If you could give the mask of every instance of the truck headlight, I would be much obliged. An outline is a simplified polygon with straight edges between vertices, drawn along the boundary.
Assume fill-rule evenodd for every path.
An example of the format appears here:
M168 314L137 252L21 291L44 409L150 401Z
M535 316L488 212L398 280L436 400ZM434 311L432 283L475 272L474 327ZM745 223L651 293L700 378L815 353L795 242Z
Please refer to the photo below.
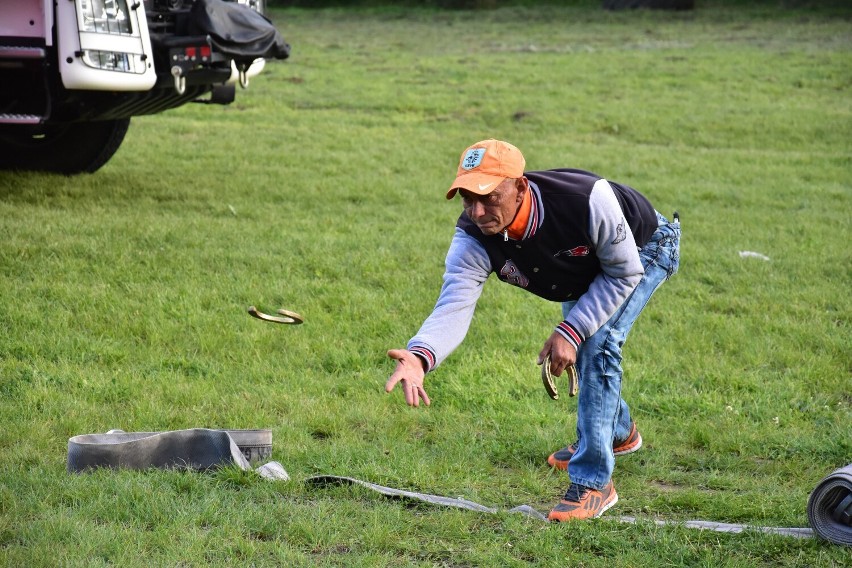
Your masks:
M142 62L139 58L127 53L103 51L91 50L83 50L82 55L84 63L90 67L114 71L140 73L144 72L144 66Z
M132 30L128 12L127 0L77 0L80 26L80 32L92 32L110 34L130 34Z

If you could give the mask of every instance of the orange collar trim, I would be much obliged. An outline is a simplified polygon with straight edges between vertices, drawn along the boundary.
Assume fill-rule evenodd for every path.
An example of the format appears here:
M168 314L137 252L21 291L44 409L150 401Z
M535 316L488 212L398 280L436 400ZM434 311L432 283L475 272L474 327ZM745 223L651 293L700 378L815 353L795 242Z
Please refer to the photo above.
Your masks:
M517 240L522 239L526 231L532 206L531 190L528 188L525 194L524 198L514 219L510 225L506 229L510 238Z

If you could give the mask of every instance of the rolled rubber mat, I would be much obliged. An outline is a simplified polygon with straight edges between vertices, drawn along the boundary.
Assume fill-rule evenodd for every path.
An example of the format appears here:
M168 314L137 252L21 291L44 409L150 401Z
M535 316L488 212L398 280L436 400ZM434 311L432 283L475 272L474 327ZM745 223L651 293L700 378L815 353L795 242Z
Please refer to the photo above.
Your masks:
M67 472L81 472L100 467L142 470L152 468L184 468L204 470L234 463L243 470L252 469L247 457L262 456L268 457L271 451L271 432L267 430L218 430L197 428L193 429L159 432L133 432L113 431L103 434L85 434L72 437L68 440ZM279 462L270 462L254 470L265 478L285 480L289 478ZM235 441L235 437L242 443L242 447Z
M816 534L825 540L841 545L852 546L852 463L847 466L837 469L822 480L810 495L807 506L808 519Z

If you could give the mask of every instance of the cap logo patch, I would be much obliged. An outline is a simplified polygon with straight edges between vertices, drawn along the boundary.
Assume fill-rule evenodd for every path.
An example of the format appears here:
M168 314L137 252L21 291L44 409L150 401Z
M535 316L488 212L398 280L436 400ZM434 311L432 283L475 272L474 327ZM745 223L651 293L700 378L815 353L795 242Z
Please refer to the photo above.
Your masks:
M480 165L485 153L485 148L476 148L474 149L469 149L462 160L461 167L466 170L470 170Z

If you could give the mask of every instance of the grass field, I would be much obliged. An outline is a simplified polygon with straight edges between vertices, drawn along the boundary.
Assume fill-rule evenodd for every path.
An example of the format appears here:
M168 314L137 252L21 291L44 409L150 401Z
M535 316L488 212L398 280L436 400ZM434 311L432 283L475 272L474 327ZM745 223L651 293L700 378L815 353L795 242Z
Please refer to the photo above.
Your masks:
M603 12L593 3L576 7L506 8L486 12L275 10L271 16L294 48L290 61L272 63L230 107L192 106L134 120L123 147L101 172L80 177L0 173L0 560L8 566L323 566L844 566L851 551L820 541L750 533L732 535L653 525L652 519L716 521L787 527L807 527L806 498L822 477L852 460L852 248L852 14L847 10L779 10L774 6L726 8L703 1L695 13ZM624 392L645 439L644 450L618 460L614 477L621 501L599 521L552 526L511 513L488 515L393 501L356 488L307 488L302 480L317 473L352 476L387 485L474 500L503 510L525 502L546 513L568 485L567 477L546 467L545 456L573 439L576 404L566 397L551 402L541 386L534 357L560 317L558 307L496 282L488 282L466 342L426 380L433 406L413 410L382 388L393 367L384 351L406 345L434 304L459 204L442 199L463 148L486 136L507 139L525 151L529 170L578 166L641 189L663 213L680 210L684 230L681 270L652 300L626 345ZM66 443L72 435L110 430L149 431L192 427L273 429L273 457L289 471L292 481L276 484L234 469L207 474L180 471L65 473ZM247 306L294 309L306 318L301 327L267 325L246 315ZM617 522L620 514L644 518L637 526ZM739 251L756 251L772 259L742 258Z

